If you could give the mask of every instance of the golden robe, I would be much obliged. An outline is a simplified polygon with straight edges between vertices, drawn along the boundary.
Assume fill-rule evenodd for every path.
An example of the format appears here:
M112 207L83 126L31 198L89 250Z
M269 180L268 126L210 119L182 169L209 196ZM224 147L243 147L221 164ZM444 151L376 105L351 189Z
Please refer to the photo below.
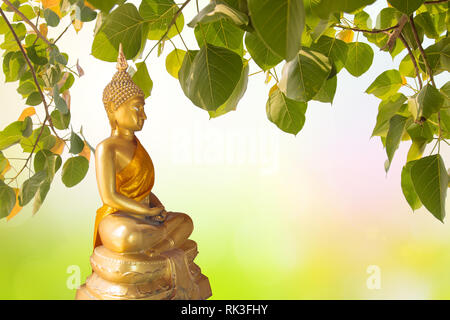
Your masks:
M154 184L155 176L153 163L150 157L138 139L136 137L137 145L133 157L129 164L119 172L116 173L116 191L127 197L139 202L143 200L146 196L150 194ZM93 247L94 249L102 244L98 229L101 220L108 215L119 211L120 210L109 206L104 205L97 210L96 214Z

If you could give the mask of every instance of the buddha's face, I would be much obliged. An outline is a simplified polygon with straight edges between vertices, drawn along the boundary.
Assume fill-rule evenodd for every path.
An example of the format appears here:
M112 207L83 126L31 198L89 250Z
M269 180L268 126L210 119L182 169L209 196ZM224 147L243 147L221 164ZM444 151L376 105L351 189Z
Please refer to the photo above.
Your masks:
M144 109L145 100L141 97L134 97L129 99L120 105L113 113L114 119L117 127L134 131L139 131L143 129L144 122L147 118Z

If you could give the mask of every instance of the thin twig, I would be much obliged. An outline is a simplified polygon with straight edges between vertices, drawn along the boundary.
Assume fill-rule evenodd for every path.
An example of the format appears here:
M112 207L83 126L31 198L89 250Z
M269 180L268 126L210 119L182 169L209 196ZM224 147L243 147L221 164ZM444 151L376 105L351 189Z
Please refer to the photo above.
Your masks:
M359 32L368 33L372 33L374 34L381 33L395 29L399 26L397 25L384 29L373 29L369 30L356 28L355 27L351 27L340 25L336 25L334 26L340 28L344 29L351 30Z
M56 39L57 40L54 40L53 44L54 44L62 37L72 24L74 20L71 21L71 22L63 31Z
M424 4L435 4L444 3L450 1L450 0L437 0L435 1L425 1Z
M399 37L406 48L413 64L415 69L416 75L419 82L419 87L421 90L423 86L422 81L420 76L420 72L415 58L413 53L409 45L406 40L402 34L400 34Z
M41 33L38 29L35 24L34 24L27 18L26 18L24 14L20 11L8 0L1 0L17 14L21 17L23 21L29 25L35 31L36 35L40 38L46 43L50 46L52 43L44 36ZM5 19L6 21L6 17L4 17Z
M175 23L178 17L181 13L182 11L191 0L186 0L183 4L177 11L174 15L172 19L168 25L166 32L163 35L158 41L151 49L150 51L144 59L143 61L145 62L146 60L152 52L164 39L168 34L171 28Z
M426 66L427 70L427 72L433 85L436 87L433 76L432 71L427 58L425 52L423 48L416 29L415 24L413 20L412 16L409 16L409 20L413 34L418 46L420 52L423 58L425 66Z

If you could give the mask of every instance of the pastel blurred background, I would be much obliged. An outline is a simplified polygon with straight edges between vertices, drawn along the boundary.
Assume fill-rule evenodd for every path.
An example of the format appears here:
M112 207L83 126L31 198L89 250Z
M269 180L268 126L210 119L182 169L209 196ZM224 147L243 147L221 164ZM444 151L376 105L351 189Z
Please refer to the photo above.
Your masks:
M399 177L411 142L402 142L388 174L384 170L385 152L379 139L370 137L376 118L379 100L363 92L381 71L397 66L405 53L392 60L389 53L376 51L373 66L361 78L354 78L344 70L339 74L337 92L333 105L309 102L306 125L296 137L282 132L267 119L265 109L269 89L275 82L266 86L264 73L251 76L248 89L236 111L211 120L206 112L196 107L184 96L177 80L165 71L165 56L173 50L168 42L161 57L150 56L149 70L154 83L153 93L146 103L147 122L138 136L152 157L156 170L156 183L153 191L169 210L184 212L193 217L195 230L191 238L197 242L200 252L196 261L210 280L214 299L450 299L450 223L442 224L423 208L413 214L402 194ZM82 284L90 272L89 257L91 253L95 211L101 204L97 188L92 156L88 177L80 184L68 190L62 183L59 173L41 210L33 217L29 206L8 222L0 220L0 299L74 299L75 291L70 285L72 273L69 266L80 266ZM94 25L89 23L77 35L72 27L58 43L62 51L70 53L70 64L74 65L78 59L85 72L71 90L71 111L74 130L81 127L88 141L95 146L109 134L109 125L101 100L102 91L115 71L115 65L97 60L89 54ZM18 118L24 106L15 84L6 84L0 71L1 116L0 129ZM378 1L367 9L374 20L386 1ZM191 29L184 35L190 49L198 48ZM440 153L449 166L450 160L448 147L444 143ZM185 21L190 20L195 13L195 5L190 5L185 12ZM7 156L21 156L20 148L16 147L6 151ZM55 37L69 22L67 16L58 30L48 36ZM437 79L442 86L448 73ZM250 74L259 70L252 62ZM174 40L177 46L183 48L178 38Z

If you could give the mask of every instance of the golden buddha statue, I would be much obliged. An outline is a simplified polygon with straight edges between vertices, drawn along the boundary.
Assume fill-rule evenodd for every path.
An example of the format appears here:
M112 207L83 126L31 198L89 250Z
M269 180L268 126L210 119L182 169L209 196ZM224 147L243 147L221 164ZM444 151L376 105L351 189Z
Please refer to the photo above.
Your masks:
M147 117L144 111L144 93L133 81L127 71L128 65L120 44L117 71L112 80L106 87L103 94L103 101L112 130L111 135L97 146L95 154L96 177L103 206L97 210L93 242L94 250L90 260L93 272L77 292L76 299L205 299L212 296L208 278L202 274L200 269L193 261L198 252L196 243L188 239L193 230L193 222L187 214L175 212L167 212L158 198L151 192L155 180L154 167L150 157L134 133L141 130Z

